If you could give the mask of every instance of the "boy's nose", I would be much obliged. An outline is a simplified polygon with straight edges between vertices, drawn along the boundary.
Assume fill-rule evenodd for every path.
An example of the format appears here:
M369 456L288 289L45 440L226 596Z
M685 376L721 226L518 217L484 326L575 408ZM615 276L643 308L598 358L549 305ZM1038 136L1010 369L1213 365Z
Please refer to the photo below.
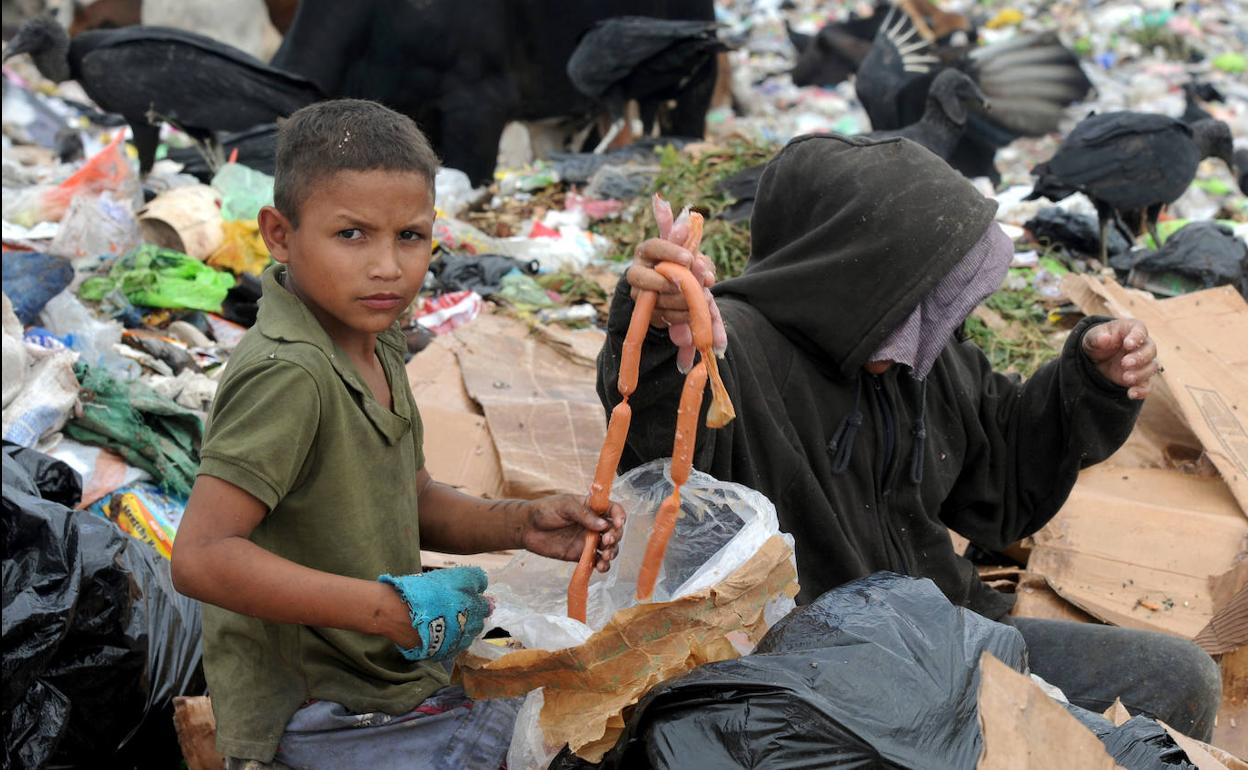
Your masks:
M391 244L380 249L370 261L370 278L391 281L399 279L403 273L402 258L397 244Z

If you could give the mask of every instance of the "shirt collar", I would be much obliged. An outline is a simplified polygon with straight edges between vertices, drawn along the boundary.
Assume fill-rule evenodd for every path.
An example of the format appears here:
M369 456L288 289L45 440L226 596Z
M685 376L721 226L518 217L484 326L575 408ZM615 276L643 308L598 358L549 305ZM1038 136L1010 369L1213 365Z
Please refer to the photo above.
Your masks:
M378 403L346 355L339 349L304 303L285 287L282 280L286 271L285 265L273 264L261 275L262 295L258 305L257 327L264 336L277 341L306 343L314 346L324 354L344 384L360 396L362 407L369 419L391 444L395 443L411 428L406 401L399 392L402 383L393 382L399 373L388 372L391 382L392 412ZM406 340L397 322L377 337L379 345L390 348L401 360L406 348Z

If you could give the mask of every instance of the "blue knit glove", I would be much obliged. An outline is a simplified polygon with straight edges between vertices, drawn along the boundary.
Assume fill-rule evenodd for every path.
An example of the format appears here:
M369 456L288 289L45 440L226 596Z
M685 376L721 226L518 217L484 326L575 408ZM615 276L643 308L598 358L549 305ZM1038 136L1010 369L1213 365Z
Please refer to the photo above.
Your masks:
M468 647L476 636L482 632L485 619L491 610L482 593L489 583L485 572L477 567L455 567L435 570L428 573L399 576L381 575L378 580L395 588L408 604L413 628L419 633L421 644L418 648L399 648L405 658L414 661L440 661L450 659Z

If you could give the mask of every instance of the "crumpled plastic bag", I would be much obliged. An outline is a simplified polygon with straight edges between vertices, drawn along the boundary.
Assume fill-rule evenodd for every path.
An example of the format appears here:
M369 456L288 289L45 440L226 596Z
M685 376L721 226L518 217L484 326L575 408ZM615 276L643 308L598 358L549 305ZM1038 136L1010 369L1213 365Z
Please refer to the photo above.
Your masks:
M74 275L74 269L69 261L53 254L27 251L11 251L4 254L2 271L4 291L13 304L12 308L23 325L30 325L36 322L39 314L48 301L70 285Z
M91 257L110 256L119 256L137 247L140 242L139 225L129 202L109 192L98 195L82 195L74 198L61 222L60 229L49 247L49 252L76 261Z
M221 312L221 306L227 294L235 286L235 277L229 273L216 270L183 253L145 244L136 250L116 260L107 277L101 276L88 279L79 287L79 296L86 300L99 301L116 288L120 289L128 301L139 306Z
M980 655L986 651L1016 670L1025 671L1025 642L1017 630L951 604L932 581L878 572L829 591L774 625L752 655L702 666L684 676L658 685L638 704L619 743L599 768L685 768L695 756L698 766L724 769L758 767L753 761L765 755L768 767L974 768L983 742L977 717ZM584 767L562 756L552 768Z
M206 264L217 269L228 270L236 275L246 273L258 277L271 262L271 255L259 231L257 219L239 220L227 220L223 222L223 242L206 260Z
M1215 221L1192 222L1166 238L1159 251L1143 250L1110 258L1111 266L1120 271L1152 273L1172 272L1199 282L1205 288L1230 284L1248 299L1248 245L1228 227Z
M589 588L586 624L567 617L566 590L575 564L544 558L524 551L491 575L489 592L496 603L484 629L503 628L527 649L556 650L584 643L620 610L637 605L635 594L638 574L659 505L671 494L670 459L664 458L637 467L614 480L611 496L628 514L617 557L606 574L594 573ZM771 536L779 535L792 546L792 536L780 533L774 506L763 494L736 483L721 482L695 468L681 491L681 513L669 542L650 603L668 602L712 587L748 560ZM796 606L791 598L780 599L771 615L776 620Z
M58 221L63 218L74 199L80 196L112 192L121 200L139 200L139 184L136 171L126 154L124 142L125 130L119 130L104 148L59 185L43 185L26 188L10 198L6 191L4 206L4 219L26 227L45 221Z
M722 482L695 470L681 490L682 513L666 552L652 599L639 605L635 597L638 572L660 502L672 492L667 459L637 467L615 480L611 496L629 513L618 555L609 572L590 579L587 624L566 617L566 591L575 564L524 553L491 574L489 593L496 604L487 626L504 628L527 649L505 654L496 646L478 641L459 662L464 687L472 697L514 697L530 693L513 732L512 755L515 769L543 766L564 743L593 761L614 744L622 726L621 712L658 682L679 675L702 663L731 658L749 651L770 625L792 609L797 589L792 537L779 532L774 506L762 494L737 484Z
M226 220L255 220L262 207L273 203L274 177L238 163L227 163L212 177L211 186L219 191L222 197L221 210L222 217Z
M171 731L171 703L174 696L200 691L201 624L198 604L174 591L166 562L101 518L69 507L82 495L78 476L61 462L29 450L6 446L3 455L3 511L5 540L3 618L4 672L2 688L5 765L33 769L50 765L88 767L135 766L135 755L157 766L175 767L180 759ZM135 734L144 726L166 731L167 738L135 743Z
M78 354L62 347L48 348L26 342L21 324L14 314L6 293L3 307L4 355L3 378L3 439L27 447L41 446L45 442L52 443L77 404L78 388L73 368Z

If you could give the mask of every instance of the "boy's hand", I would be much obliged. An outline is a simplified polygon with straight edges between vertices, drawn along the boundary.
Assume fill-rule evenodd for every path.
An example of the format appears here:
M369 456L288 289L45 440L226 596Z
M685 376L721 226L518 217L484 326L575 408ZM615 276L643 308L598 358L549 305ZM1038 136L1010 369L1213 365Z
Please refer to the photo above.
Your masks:
M596 568L601 572L607 572L610 561L617 555L626 514L618 503L612 503L605 517L599 516L588 507L585 498L567 494L550 496L531 501L525 507L526 516L521 529L521 545L529 551L547 557L569 561L579 561L584 544L585 529L601 533L600 546Z
M1150 392L1151 378L1161 369L1156 359L1157 349L1143 322L1135 319L1115 319L1092 327L1084 334L1082 345L1084 352L1106 378L1117 385L1128 389L1128 397L1143 400Z
M399 576L381 575L377 580L393 587L408 605L411 626L420 638L410 647L398 646L404 657L413 661L441 661L453 658L468 647L476 636L482 632L485 618L490 614L490 604L481 594L489 584L485 572L478 567L453 567L420 574Z

